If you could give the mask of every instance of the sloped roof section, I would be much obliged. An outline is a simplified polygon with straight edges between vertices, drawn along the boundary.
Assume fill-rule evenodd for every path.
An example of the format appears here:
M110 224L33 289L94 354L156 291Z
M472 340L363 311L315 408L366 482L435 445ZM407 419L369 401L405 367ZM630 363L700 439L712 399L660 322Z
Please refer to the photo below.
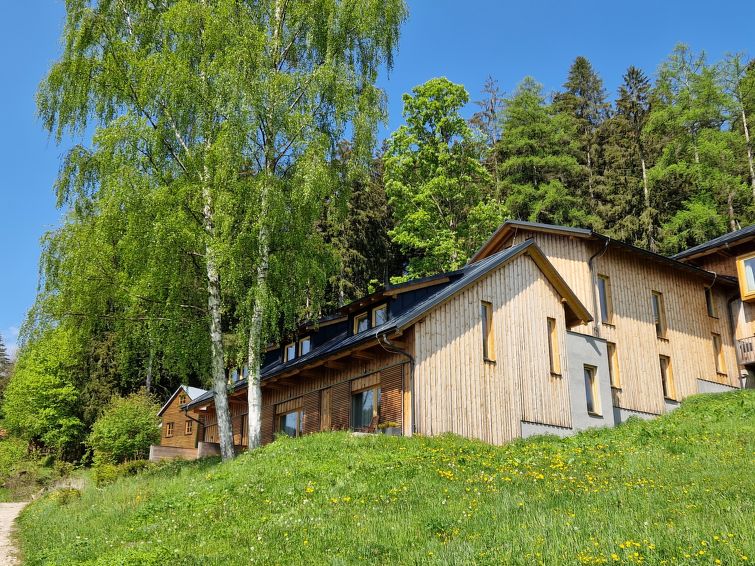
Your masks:
M728 233L683 251L671 257L677 260L689 259L694 256L696 257L706 255L714 252L721 248L725 248L742 240L755 238L755 224L741 229Z
M495 269L520 256L527 255L533 260L563 299L569 325L592 321L592 317L537 245L534 240L528 240L522 243L491 255L480 261L469 264L460 270L452 273L454 280L429 297L421 301L399 316L389 320L379 326L358 334L352 335L345 331L302 356L285 363L279 361L262 368L261 379L266 380L283 372L299 368L303 368L316 361L359 346L378 342L378 336L401 332L411 326L435 307L439 306ZM209 403L214 395L211 391L189 403L190 408ZM237 391L246 387L246 380L241 380L234 385L233 390Z
M211 398L211 392L198 388L181 384L161 408L157 416L161 416L179 393L183 391L189 399L192 402L209 393Z

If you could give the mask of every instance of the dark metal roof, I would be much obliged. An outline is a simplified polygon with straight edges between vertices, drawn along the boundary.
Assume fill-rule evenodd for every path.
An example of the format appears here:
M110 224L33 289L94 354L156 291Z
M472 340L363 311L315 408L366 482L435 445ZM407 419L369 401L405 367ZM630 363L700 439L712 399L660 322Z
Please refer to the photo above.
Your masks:
M707 251L712 251L720 247L725 247L744 238L748 237L755 236L755 225L752 225L736 231L730 232L688 249L677 254L671 257L677 260L700 254Z
M534 240L529 240L494 254L480 261L467 265L460 270L443 275L461 275L456 280L449 283L429 297L413 306L409 310L379 326L351 336L346 330L303 356L287 362L277 361L262 368L261 375L262 380L268 379L282 372L304 366L314 361L349 349L360 344L376 340L379 335L403 330L413 324L433 308L447 300L497 267L531 247L538 248ZM187 407L196 407L213 399L213 392L211 391L189 403ZM233 385L233 392L246 387L246 380L240 380Z

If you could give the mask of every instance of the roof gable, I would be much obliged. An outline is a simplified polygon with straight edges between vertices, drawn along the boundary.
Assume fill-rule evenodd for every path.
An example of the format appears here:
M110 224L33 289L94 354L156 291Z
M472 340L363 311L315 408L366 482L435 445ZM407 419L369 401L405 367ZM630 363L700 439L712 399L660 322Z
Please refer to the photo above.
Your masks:
M158 412L158 416L162 415L172 403L178 394L182 392L186 394L190 401L194 401L203 395L207 394L208 391L198 388L181 384L165 403Z

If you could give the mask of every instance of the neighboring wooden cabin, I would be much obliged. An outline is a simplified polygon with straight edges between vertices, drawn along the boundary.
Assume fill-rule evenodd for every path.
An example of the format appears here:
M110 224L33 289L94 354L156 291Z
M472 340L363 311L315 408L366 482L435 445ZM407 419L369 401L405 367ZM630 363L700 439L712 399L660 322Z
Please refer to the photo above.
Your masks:
M685 397L700 392L726 390L740 386L734 334L725 313L737 289L735 280L606 238L591 231L523 222L505 222L463 269L387 288L346 306L334 316L301 328L287 341L268 350L262 370L262 440L269 443L276 434L300 435L324 430L391 431L407 435L451 432L497 444L537 433L568 434L587 427L614 425L633 415L650 416L670 411ZM246 380L242 378L229 383L236 444L246 445ZM201 440L215 442L217 433L211 392L189 402L190 413L206 424Z
M206 390L188 386L181 384L157 413L161 420L161 437L160 446L167 449L159 451L152 450L151 459L159 459L156 454L165 454L161 457L182 457L182 450L194 451L197 447L199 441L204 439L204 430L201 420L195 414L190 414L183 409L187 404L206 394ZM189 458L194 452L188 452Z

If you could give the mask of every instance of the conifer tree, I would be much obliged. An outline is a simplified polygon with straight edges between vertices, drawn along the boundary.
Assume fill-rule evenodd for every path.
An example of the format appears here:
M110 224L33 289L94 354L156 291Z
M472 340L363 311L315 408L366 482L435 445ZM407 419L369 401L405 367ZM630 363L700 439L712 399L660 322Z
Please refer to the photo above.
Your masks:
M580 153L579 161L586 168L587 174L585 178L586 187L580 187L581 195L590 199L590 204L594 205L596 188L601 182L599 178L600 167L598 153L599 147L596 141L596 133L599 127L608 116L610 106L607 102L602 80L585 57L579 55L570 68L567 80L564 84L565 91L556 95L553 102L558 112L562 112L571 117L575 122L577 141Z
M550 106L546 105L541 85L528 76L517 88L511 98L507 99L502 114L502 135L495 147L498 156L501 179L501 192L511 216L519 219L567 225L592 226L596 220L589 211L589 204L571 188L579 185L585 179L586 169L578 162L579 148L572 120L562 113L558 113Z

